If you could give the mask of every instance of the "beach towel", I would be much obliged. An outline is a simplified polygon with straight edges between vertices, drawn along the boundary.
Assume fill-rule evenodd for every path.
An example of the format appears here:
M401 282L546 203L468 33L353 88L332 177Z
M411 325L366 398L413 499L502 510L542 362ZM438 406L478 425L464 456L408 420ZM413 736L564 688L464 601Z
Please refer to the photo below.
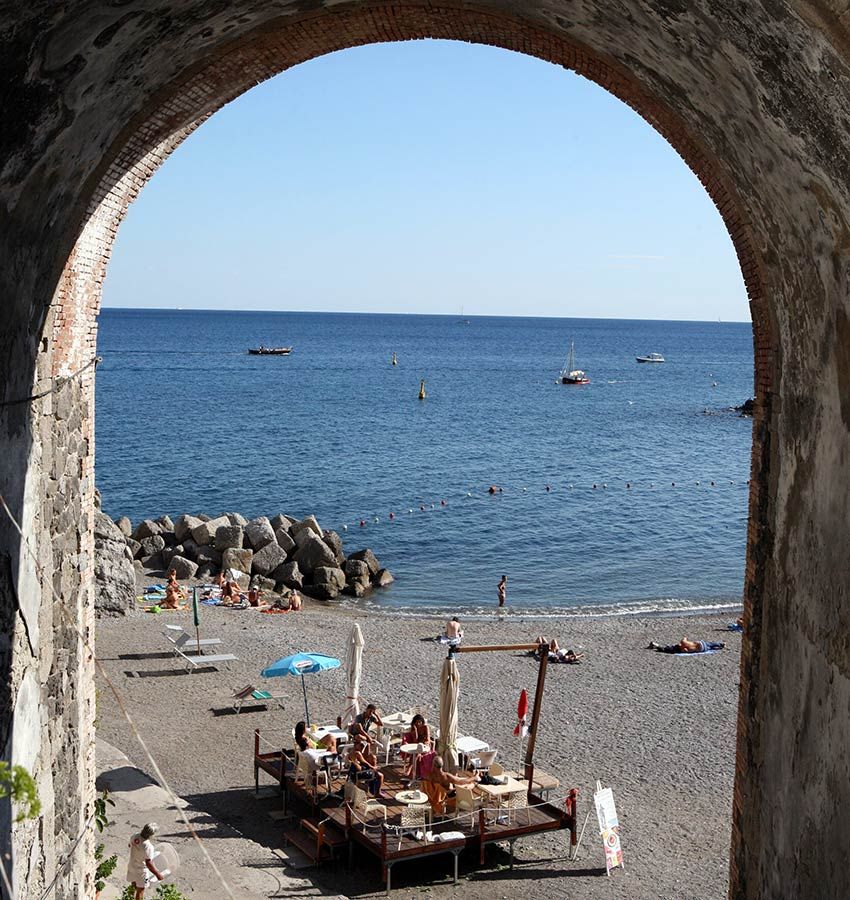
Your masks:
M737 621L733 623L727 623L727 630L734 632L743 632L743 626L738 624Z
M670 655L673 655L681 657L685 657L703 655L710 655L722 652L718 649L709 649L695 652L679 652Z
M251 694L252 698L258 700L267 700L272 699L272 695L270 692L262 690L254 690Z
M443 634L438 636L437 641L441 644L446 644L452 646L458 646L462 641L462 636L454 638L450 638Z
M154 593L165 593L165 585L159 584L155 584L157 585L152 585L145 588L143 593L147 594Z

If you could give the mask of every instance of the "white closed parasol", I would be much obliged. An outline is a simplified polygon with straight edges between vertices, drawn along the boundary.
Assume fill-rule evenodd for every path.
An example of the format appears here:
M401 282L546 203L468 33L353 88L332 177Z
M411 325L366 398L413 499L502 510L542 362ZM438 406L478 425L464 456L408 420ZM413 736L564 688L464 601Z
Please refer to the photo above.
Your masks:
M453 773L457 768L458 758L456 745L458 729L458 714L459 676L454 657L450 656L444 662L442 669L440 685L440 735L439 746L446 770Z
M345 665L347 672L347 692L345 705L342 717L342 726L346 727L353 723L360 711L359 700L360 683L364 642L359 623L354 623L347 641L347 648Z

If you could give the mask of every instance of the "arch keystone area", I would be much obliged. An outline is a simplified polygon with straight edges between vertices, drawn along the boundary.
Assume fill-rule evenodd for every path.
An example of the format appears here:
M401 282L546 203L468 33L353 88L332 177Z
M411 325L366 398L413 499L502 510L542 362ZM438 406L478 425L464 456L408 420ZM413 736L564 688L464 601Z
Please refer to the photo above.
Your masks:
M702 182L722 216L738 254L753 316L756 394L745 593L748 634L743 645L730 877L732 898L845 896L846 833L850 833L850 569L844 564L850 535L848 294L850 130L846 120L850 88L850 21L830 2L768 0L597 0L480 0L476 3L348 3L176 0L157 9L139 0L116 4L37 1L0 12L2 74L0 148L0 433L3 439L0 489L23 528L27 549L8 520L0 521L0 617L9 641L0 654L0 741L8 759L30 759L45 808L40 822L11 830L8 805L1 807L3 849L11 851L19 897L36 897L57 873L56 897L78 897L76 884L91 894L91 838L83 838L64 867L57 868L93 810L93 664L84 642L94 634L91 597L94 470L93 367L101 289L115 233L130 203L173 149L219 107L266 78L330 51L382 41L442 38L487 44L522 52L578 72L618 96L664 135Z

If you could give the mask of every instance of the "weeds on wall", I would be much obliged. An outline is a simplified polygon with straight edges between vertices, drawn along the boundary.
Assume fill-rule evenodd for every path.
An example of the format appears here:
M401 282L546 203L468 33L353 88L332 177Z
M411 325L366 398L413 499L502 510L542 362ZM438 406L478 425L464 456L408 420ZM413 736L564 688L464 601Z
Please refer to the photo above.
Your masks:
M39 799L35 782L29 772L23 767L19 765L10 766L8 763L0 761L0 797L10 796L13 804L19 809L14 820L20 822L26 819L37 817L41 810L41 804Z

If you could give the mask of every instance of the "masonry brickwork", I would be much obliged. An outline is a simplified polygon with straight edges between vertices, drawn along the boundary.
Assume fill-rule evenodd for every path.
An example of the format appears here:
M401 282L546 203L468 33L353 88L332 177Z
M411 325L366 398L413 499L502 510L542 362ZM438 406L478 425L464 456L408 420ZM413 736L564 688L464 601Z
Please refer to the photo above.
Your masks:
M480 0L476 4L410 0L338 3L309 0L174 0L158 9L140 0L112 4L34 0L21 10L0 12L4 88L0 145L0 400L25 398L82 369L96 354L96 317L113 238L129 205L173 149L217 109L255 84L304 61L335 50L382 41L446 37L516 50L574 70L619 97L666 137L695 173L717 206L737 251L753 315L756 396L745 590L746 637L743 643L731 876L731 897L838 896L850 807L850 574L843 562L850 529L850 295L850 191L847 183L850 22L834 2L712 0ZM92 630L93 370L37 402L0 407L0 489L23 526L28 552L9 522L0 521L0 618L10 642L0 650L0 747L35 771L45 806L41 821L17 828L10 843L20 897L35 897L54 874L92 808L93 663L83 644ZM91 841L85 838L59 874L57 897L91 896Z

